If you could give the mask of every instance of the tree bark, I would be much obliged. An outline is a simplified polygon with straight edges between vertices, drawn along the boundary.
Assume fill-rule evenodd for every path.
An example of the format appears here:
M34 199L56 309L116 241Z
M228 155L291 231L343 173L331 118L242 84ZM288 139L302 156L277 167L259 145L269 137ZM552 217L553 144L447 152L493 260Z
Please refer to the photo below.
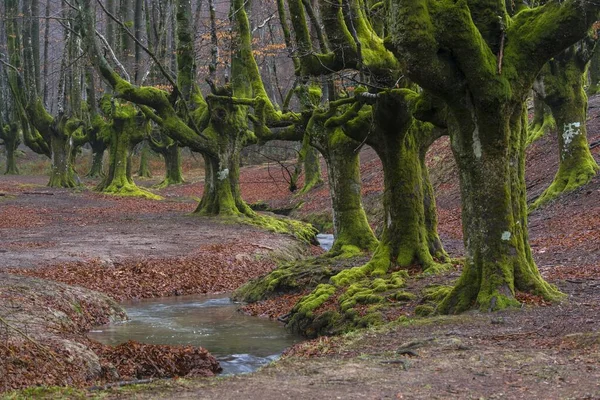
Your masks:
M587 96L584 90L586 68L589 62L591 52L595 44L591 40L582 42L566 50L547 64L542 73L544 81L544 100L550 109L557 125L559 168L551 184L530 207L534 209L554 199L563 193L571 191L589 183L599 170L598 166L591 153L588 145L586 124L587 118Z
M359 151L360 143L346 136L340 127L326 127L327 114L322 115L315 111L306 128L306 132L312 145L322 154L326 162L328 171L330 192L333 214L334 242L330 251L333 255L337 253L350 254L365 251L373 251L376 247L378 242L369 225L362 203Z

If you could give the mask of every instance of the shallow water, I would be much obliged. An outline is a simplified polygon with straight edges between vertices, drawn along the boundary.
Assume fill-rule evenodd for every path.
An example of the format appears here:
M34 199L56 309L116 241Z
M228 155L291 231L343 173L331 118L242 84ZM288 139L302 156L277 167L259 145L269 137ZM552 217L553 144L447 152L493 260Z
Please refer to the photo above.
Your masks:
M334 239L334 235L332 234L322 234L322 233L317 235L317 239L319 243L320 247L327 251L329 251L333 245Z
M131 320L124 322L97 327L89 333L90 337L103 343L114 345L130 340L151 344L188 345L201 346L209 350L219 361L223 369L223 374L235 374L251 372L277 359L284 349L302 340L299 336L289 334L279 322L245 315L237 311L238 305L234 304L226 295L209 296L201 295L186 296L139 300L122 304Z

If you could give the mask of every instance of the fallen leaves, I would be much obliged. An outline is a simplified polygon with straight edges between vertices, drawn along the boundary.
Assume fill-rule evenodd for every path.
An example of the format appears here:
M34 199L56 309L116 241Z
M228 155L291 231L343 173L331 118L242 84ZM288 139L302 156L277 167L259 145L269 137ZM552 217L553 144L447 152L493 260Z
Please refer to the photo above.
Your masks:
M245 244L236 241L223 244L204 246L189 256L163 259L144 259L128 260L108 265L100 260L92 260L88 262L77 262L52 265L35 269L9 269L10 273L47 279L83 287L104 293L120 301L127 299L161 297L180 295L227 292L234 290L248 280L270 272L275 266L275 262L256 256L266 251L257 245Z

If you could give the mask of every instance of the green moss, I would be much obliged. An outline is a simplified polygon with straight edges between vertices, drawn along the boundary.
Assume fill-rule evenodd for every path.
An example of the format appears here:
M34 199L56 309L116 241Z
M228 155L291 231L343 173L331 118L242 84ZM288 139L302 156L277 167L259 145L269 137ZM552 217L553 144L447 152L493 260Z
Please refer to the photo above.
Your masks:
M319 284L316 288L312 293L306 296L299 301L296 305L293 310L294 313L302 316L311 317L314 311L329 299L336 291L335 286L326 284Z
M392 299L399 301L410 301L415 299L416 297L417 296L409 292L401 291L399 291L389 296Z
M535 124L530 127L526 145L528 146L544 136L546 134L556 129L557 128L555 118L549 113L544 114L544 115L541 123Z
M450 294L453 288L452 286L431 286L423 290L424 299L430 301L438 303L440 302Z
M429 305L420 305L416 307L414 311L415 315L420 316L422 317L431 315L435 312L435 308L433 306Z

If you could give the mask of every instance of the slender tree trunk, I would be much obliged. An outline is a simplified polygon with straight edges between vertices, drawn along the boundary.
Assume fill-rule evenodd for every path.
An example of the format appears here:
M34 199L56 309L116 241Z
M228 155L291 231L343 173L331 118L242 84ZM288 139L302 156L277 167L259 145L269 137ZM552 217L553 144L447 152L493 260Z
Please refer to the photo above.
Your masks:
M140 177L151 178L152 174L149 165L149 159L150 149L146 142L141 143L140 158L140 162L137 175Z
M589 82L588 95L594 95L600 93L600 46L596 46L594 49L589 68Z
M529 126L529 131L527 139L527 144L530 144L542 137L547 133L556 128L556 123L551 111L544 101L545 93L545 87L543 81L544 74L542 71L534 83L533 100L533 118Z
M18 126L14 123L13 124L9 124L4 127L4 132L0 132L0 136L3 139L6 157L6 163L5 175L18 175L19 172L16 161L16 151L20 143L19 136Z

